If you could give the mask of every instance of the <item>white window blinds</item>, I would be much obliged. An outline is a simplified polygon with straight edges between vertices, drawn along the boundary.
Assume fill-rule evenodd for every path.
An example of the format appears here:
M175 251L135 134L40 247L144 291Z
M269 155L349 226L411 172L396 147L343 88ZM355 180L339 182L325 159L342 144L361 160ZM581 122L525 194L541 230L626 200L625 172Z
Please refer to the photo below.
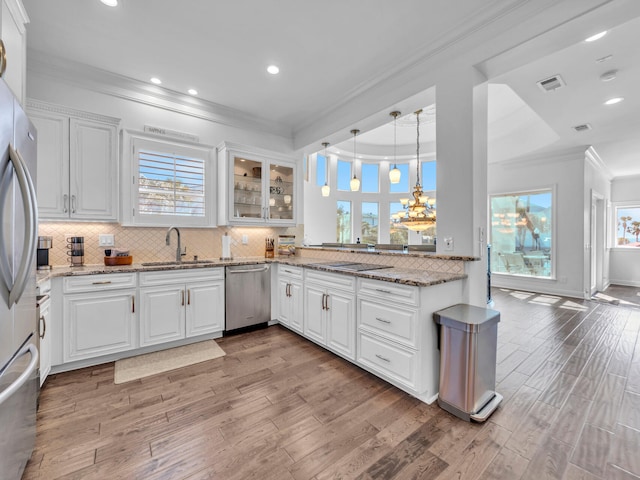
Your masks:
M138 151L138 206L140 215L163 215L197 217L205 217L205 159L185 157L180 155L142 150Z

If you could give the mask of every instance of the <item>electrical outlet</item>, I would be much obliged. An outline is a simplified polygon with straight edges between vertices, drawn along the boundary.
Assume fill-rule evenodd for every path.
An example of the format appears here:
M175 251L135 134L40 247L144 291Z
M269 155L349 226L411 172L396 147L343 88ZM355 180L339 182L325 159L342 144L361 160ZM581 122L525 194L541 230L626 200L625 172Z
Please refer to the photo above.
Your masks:
M113 234L99 234L99 246L102 247L106 247L113 246L115 245L114 236Z
M248 245L248 235L242 235L242 244L244 245Z
M453 251L454 249L454 242L453 237L445 237L444 240L444 247L445 251Z

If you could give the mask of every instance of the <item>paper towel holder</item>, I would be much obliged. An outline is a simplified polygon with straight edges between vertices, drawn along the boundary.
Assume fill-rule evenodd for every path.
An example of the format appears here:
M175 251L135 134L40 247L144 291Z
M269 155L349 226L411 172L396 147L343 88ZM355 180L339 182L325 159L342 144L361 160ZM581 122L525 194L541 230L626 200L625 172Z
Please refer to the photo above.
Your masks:
M231 244L230 239L227 232L226 231L224 235L222 238L222 255L220 258L221 261L228 261L233 260L233 256L231 254ZM225 240L227 241L228 245L225 245ZM228 249L228 253L224 251Z

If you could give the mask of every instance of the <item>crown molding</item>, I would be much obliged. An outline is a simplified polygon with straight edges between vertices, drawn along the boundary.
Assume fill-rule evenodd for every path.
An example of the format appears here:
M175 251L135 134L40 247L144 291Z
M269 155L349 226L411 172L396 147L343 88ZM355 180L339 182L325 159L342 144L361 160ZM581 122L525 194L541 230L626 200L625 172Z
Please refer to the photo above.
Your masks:
M28 98L26 102L26 108L63 115L81 119L95 121L103 123L112 124L118 126L120 122L119 118L97 114L79 110L64 106L50 103L35 99Z
M612 172L606 165L593 147L594 146L590 146L585 153L585 157L586 161L592 165L595 169L605 176L606 180L610 182L614 176Z
M292 133L290 128L223 105L183 94L84 64L45 54L29 48L27 58L28 75L40 76L44 79L53 79L95 92L198 118L231 127L252 130L283 137L292 142Z
M518 168L524 165L530 165L534 164L537 166L547 164L556 164L560 162L573 161L584 161L588 146L579 146L552 151L548 151L531 154L497 162L489 162L489 167L496 166L507 168Z
M31 22L28 16L25 8L21 0L3 0L12 16L15 23L18 29L20 34L23 35L26 33L26 29L25 25Z

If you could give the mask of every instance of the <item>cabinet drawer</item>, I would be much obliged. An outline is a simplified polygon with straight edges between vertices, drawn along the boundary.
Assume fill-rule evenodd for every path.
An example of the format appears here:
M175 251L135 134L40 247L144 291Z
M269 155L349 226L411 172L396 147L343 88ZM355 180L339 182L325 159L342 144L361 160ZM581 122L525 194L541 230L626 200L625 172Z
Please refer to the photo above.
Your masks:
M379 335L386 337L415 348L417 344L417 327L418 311L414 309L405 309L393 306L385 305L362 298L359 298L359 326L373 331Z
M412 389L416 388L417 357L417 353L409 349L405 349L373 336L359 332L359 354L358 361L365 367L383 375Z
M124 288L134 288L136 285L136 273L123 273L115 274L84 275L65 277L63 281L63 289L64 293L71 293L110 290Z
M301 279L303 274L303 270L301 267L293 266L283 264L279 264L278 271L279 275L288 277Z
M163 285L178 282L183 283L225 279L224 268L222 267L213 268L182 269L163 271L153 271L140 273L140 285L144 286Z
M321 286L333 288L338 290L351 292L355 291L356 277L344 274L337 274L320 272L313 270L305 269L305 281Z
M390 282L360 278L359 280L358 295L362 294L372 296L380 300L385 300L408 305L419 306L419 288L414 286L403 285Z

